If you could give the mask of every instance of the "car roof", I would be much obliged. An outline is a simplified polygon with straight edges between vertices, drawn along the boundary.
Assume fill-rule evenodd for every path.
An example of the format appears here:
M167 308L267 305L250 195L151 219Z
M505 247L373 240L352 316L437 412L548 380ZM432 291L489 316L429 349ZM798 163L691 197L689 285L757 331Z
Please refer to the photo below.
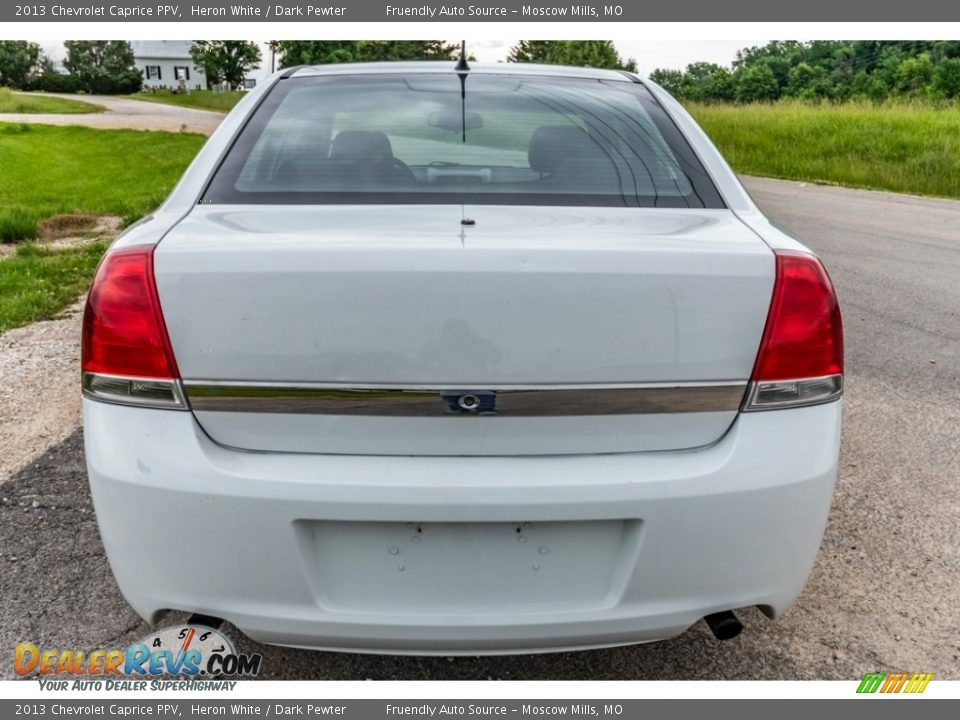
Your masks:
M443 61L424 61L380 62L303 66L291 69L286 77L305 77L325 75L376 74L431 74L456 73L456 65L455 61L445 60ZM531 75L632 82L638 81L635 76L624 71L599 68L522 63L469 63L469 74L526 75Z

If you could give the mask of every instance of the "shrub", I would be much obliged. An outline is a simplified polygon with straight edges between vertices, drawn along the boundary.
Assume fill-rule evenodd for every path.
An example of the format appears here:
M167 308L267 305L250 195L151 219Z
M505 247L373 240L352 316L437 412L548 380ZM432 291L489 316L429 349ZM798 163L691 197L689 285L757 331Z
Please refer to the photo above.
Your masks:
M947 98L954 98L960 96L960 58L948 58L941 61L937 67L933 77L933 88Z
M26 87L27 90L57 93L76 93L81 90L80 81L74 76L54 72L42 74L30 80Z

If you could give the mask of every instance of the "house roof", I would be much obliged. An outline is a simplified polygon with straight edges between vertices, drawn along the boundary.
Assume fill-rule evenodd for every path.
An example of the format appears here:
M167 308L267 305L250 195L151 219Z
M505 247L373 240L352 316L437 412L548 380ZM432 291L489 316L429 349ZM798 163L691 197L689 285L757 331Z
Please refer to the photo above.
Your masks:
M178 41L180 40L168 41L163 40L159 41L134 41L131 43L135 58L172 59L189 59L192 41Z

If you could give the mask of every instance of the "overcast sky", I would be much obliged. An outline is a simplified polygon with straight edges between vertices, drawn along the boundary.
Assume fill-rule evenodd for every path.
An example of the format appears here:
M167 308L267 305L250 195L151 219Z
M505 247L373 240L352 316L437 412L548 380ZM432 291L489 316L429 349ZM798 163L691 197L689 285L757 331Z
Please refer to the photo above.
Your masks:
M695 41L619 41L615 43L621 57L637 59L639 73L646 75L657 67L682 69L691 62L706 61L729 66L739 48L765 44L767 39L746 36L739 40ZM505 60L511 46L515 45L520 40L468 39L468 51L482 62L496 62ZM61 60L65 54L62 43L42 43L43 51L55 60ZM260 70L250 74L258 79L269 73L269 50L261 40L263 59Z

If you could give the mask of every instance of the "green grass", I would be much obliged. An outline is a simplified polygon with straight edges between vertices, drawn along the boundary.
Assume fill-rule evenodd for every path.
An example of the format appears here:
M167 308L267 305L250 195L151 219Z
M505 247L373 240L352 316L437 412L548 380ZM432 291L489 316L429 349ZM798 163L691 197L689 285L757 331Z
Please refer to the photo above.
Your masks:
M28 113L32 114L41 113L77 114L101 112L105 109L101 106L85 102L25 93L14 92L7 88L0 88L0 113Z
M88 288L100 258L106 247L102 242L81 247L64 250L43 250L32 244L21 245L12 257L0 261L0 333L40 320L52 317L72 303Z
M131 222L159 205L204 142L201 135L0 123L0 240L8 242L34 238L39 222L47 218L68 214L117 215ZM98 242L81 248L54 250L31 244L20 245L12 256L0 260L0 332L56 315L87 289L105 245Z
M920 102L877 105L862 103L836 105L781 101L777 103L740 106L688 104L688 109L716 144L735 170L740 173L907 193L955 198L960 197L960 110L956 107L938 107Z
M34 238L38 221L60 214L73 213L122 216L128 223L153 210L161 203L206 139L202 135L126 130L101 130L72 126L66 127L0 123L0 240L7 242Z
M247 94L242 91L228 91L224 92L202 91L192 91L186 94L175 94L169 91L164 90L153 92L143 92L127 96L132 99L176 105L190 108L211 110L223 112L228 112Z
M36 237L38 232L38 220L31 212L20 206L13 206L6 208L0 208L0 243L8 243Z

